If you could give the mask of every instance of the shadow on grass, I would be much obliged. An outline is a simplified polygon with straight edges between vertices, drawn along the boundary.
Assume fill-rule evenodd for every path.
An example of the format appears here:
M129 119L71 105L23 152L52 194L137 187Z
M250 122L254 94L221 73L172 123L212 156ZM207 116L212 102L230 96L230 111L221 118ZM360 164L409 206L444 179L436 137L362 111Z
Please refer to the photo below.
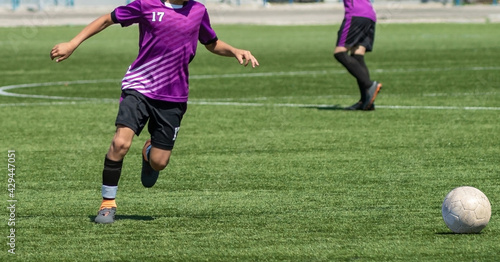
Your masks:
M151 221L155 219L154 217L150 216L131 215L116 215L115 218L115 220L128 220L147 221ZM88 215L90 222L94 222L94 219L97 217L94 215Z
M450 231L446 232L437 232L434 234L439 235L478 235L482 234L481 232L477 233L455 233L453 232Z
M339 105L333 105L329 106L321 106L315 107L319 110L344 110L344 107L343 107Z
M322 105L318 106L314 106L308 107L306 108L311 108L321 110L339 110L349 112L373 112L374 110L375 109L367 110L346 110L346 107L345 107L338 105Z
M434 234L439 235L454 235L457 233L451 232L437 232Z
M136 220L147 221L151 221L155 219L151 216L147 216L131 215L118 215L114 217L116 218L114 219L119 220Z
M344 110L344 107L343 107L339 105L321 105L319 106L302 106L302 108L312 109L325 110Z

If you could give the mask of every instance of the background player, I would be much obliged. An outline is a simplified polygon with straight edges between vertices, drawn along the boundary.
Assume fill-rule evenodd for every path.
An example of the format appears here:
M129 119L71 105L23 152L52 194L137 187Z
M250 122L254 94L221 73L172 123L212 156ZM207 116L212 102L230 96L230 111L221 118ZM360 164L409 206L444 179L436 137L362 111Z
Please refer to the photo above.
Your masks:
M221 56L235 57L241 65L255 67L259 65L258 61L249 51L235 48L218 39L210 24L209 16L204 5L193 0L136 0L127 5L118 7L111 13L102 16L88 25L69 42L56 44L49 55L58 62L67 59L82 42L113 24L120 23L123 27L138 23L140 32L139 39L139 53L136 59L130 66L122 81L122 94L117 118L115 124L117 128L104 162L102 177L102 202L95 223L114 223L117 204L115 200L124 157L131 146L134 135L139 135L149 119L148 130L152 138L147 140L143 150L143 163L141 181L146 188L155 185L160 170L164 169L168 164L180 124L187 107L188 93L188 65L194 58L198 40L210 51Z
M376 15L370 0L344 0L345 14L343 21L339 30L336 47L334 52L334 56L348 71L352 75L356 78L361 96L360 100L356 103L344 109L348 110L375 110L374 103L376 97L383 84L371 80L369 72L364 60L365 53L372 51L375 33Z

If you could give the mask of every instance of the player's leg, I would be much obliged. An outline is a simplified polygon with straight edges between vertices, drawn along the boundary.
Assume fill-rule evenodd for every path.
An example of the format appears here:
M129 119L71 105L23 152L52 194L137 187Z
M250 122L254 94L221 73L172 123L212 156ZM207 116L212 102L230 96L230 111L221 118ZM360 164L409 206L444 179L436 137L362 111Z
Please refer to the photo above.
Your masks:
M105 158L102 176L103 183L102 188L102 194L103 200L95 222L100 223L113 223L116 210L116 204L115 200L117 192L119 179L120 179L123 160L131 145L134 135L139 135L147 122L149 115L141 100L143 96L134 91L125 91L121 94L123 99L120 104L115 124L117 128L114 136Z
M357 103L345 109L354 110L358 110L362 108L363 101L367 100L366 99L365 94L366 94L365 90L371 85L370 76L363 59L361 59L365 56L360 54L363 48L359 46L350 49L340 46L335 47L334 55L335 59L342 64L355 79L356 79L360 93L360 99ZM358 52L357 54L352 52L354 50ZM351 55L349 53L350 50L352 50Z
M357 45L349 49L345 47L341 46L337 46L334 52L334 56L348 71L352 76L354 76L361 88L362 87L366 87L371 85L369 73L365 63L364 62L364 55L366 49L362 46Z
M353 58L356 59L359 64L359 67L362 72L363 77L361 78L363 79L358 80L358 85L361 86L366 85L371 81L370 78L370 74L367 66L364 59L366 51L366 47L359 45L352 48L351 47L350 53Z
M364 59L365 57L365 53L372 51L374 42L375 34L375 27L376 23L370 19L364 18L357 18L356 24L360 31L360 37L358 41L358 46L352 50L352 55L360 64L366 71L366 78L370 82L361 82L360 85L364 86L365 98L362 105L362 110L374 110L374 102L376 97L378 93L382 88L382 84L376 81L371 80L368 67L367 67Z
M334 52L334 56L348 71L357 81L357 82L361 97L359 101L346 109L353 110L373 110L373 100L369 105L366 103L367 99L367 91L373 83L370 78L370 75L367 67L364 61L364 56L367 51L371 51L374 34L374 22L369 19L360 17L345 18L338 33L337 45Z
M355 59L358 63L358 70L360 70L360 77L356 78L360 95L360 100L351 106L344 109L347 110L363 110L363 104L366 100L366 90L367 86L371 85L371 83L369 71L364 60L364 56L366 52L366 47L358 45L353 47L349 50L351 57ZM374 104L366 110L375 110Z
M114 136L107 154L107 158L114 161L122 161L125 156L128 152L132 143L134 135L135 135L135 131L128 127L123 125L119 124L116 129L115 135Z
M165 169L169 162L173 147L175 143L182 118L187 108L187 103L175 103L154 101L150 100L148 104L151 112L151 116L148 127L151 138L145 144L143 150L143 163L141 175L142 184L146 187L153 187L159 177L159 171Z
M96 223L113 223L117 205L115 201L116 196L123 163L123 159L127 153L132 143L135 132L131 129L122 125L118 125L114 136L104 162L104 166L102 174L102 197L103 199L97 216L95 220Z
M148 139L144 144L142 156L143 156L142 164L141 179L143 186L148 187L152 187L156 182L158 178L159 174L161 170L165 169L168 164L171 154L171 150L166 150L155 147L153 147L151 143L151 139Z
M365 71L365 75L367 82L358 81L358 85L362 94L362 101L360 109L363 110L375 110L374 102L377 95L382 88L382 84L376 81L372 81L370 78L369 68L367 67L364 59L367 47L360 45L351 49L351 53L353 58L357 60L359 64L363 71ZM369 50L371 50L372 43L369 39L365 39L362 41L364 45L368 46Z
M362 83L363 84L370 82L369 79L369 73L367 76L367 71L354 56L349 55L348 49L344 47L336 47L335 50L334 55L335 59L345 67L352 76L354 76L357 81Z
M149 158L149 162L152 168L158 171L165 169L169 162L172 151L173 150L167 150L159 148L152 146Z
M349 54L349 51L354 52L358 52L359 55L363 51L363 47L359 47L359 42L361 37L358 29L359 25L359 19L356 19L356 17L346 17L343 21L338 32L337 40L336 45L334 52L334 56L337 61L345 67L352 76L354 76L357 81L363 85L367 84L369 81L369 76L367 80L366 71L360 64L357 59L356 59Z

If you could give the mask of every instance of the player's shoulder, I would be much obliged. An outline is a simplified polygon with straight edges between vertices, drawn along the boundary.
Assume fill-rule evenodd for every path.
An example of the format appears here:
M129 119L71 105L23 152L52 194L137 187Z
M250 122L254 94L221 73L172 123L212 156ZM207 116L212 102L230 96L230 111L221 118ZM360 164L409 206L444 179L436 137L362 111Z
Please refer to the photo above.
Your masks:
M190 5L202 8L206 8L204 4L198 1L194 0L188 0L186 3L186 5Z
M143 8L153 8L166 5L165 4L165 0L134 0L134 1L130 3L134 3L135 1L135 4L140 6ZM189 0L184 3L185 8L187 5L191 8L204 9L206 9L206 6L202 3L198 1L194 0Z

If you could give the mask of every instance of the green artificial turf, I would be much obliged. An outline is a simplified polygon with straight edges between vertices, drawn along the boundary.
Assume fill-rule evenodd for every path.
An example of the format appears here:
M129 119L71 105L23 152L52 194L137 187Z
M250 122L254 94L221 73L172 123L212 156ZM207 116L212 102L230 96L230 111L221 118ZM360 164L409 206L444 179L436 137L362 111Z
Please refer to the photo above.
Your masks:
M137 28L112 27L88 40L67 61L57 64L49 59L50 48L57 43L71 39L83 27L0 28L0 86L15 86L5 92L45 98L0 96L1 148L4 162L4 210L0 223L4 237L15 229L15 255L8 253L10 238L5 238L0 253L1 261L233 261L499 261L499 200L500 106L500 36L497 24L382 24L377 27L375 50L365 57L373 77L384 84L373 112L348 112L336 109L353 103L359 99L355 80L332 57L338 26L214 26L219 38L237 47L251 50L262 66L255 69L240 67L234 58L218 57L201 48L191 66L190 103L169 165L153 188L143 188L140 182L141 151L147 132L136 138L125 160L117 197L117 221L110 226L92 223L101 200L101 175L104 157L114 132L121 78L137 54ZM477 187L489 197L492 207L491 222L480 234L468 235L452 234L441 219L441 202L452 188L464 185ZM8 190L8 150L15 150L15 188L13 199ZM8 200L15 200L15 227L8 224L11 214Z

